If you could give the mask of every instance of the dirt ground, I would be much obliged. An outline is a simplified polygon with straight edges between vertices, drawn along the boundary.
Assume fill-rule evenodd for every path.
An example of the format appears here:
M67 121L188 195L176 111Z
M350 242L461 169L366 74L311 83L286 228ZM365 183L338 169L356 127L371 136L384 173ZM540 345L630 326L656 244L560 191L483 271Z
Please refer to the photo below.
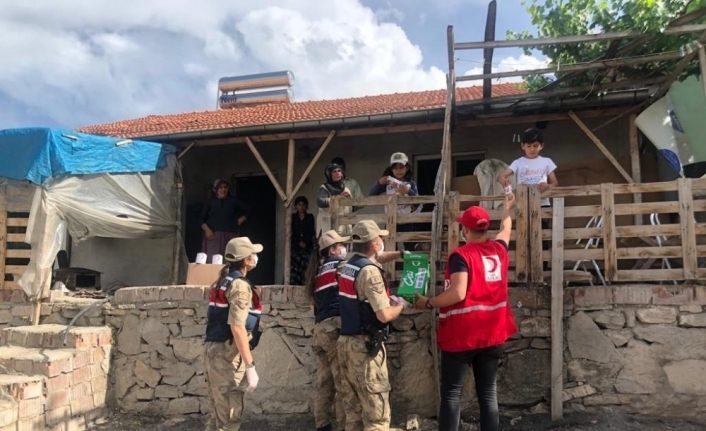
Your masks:
M560 431L688 431L706 430L706 421L702 422L672 418L662 418L646 416L638 416L616 413L596 412L568 413L562 422L552 423L547 415L506 416L502 418L502 430L533 431L555 430ZM191 431L204 429L205 418L201 416L167 419L151 416L141 416L113 414L90 429L102 431L133 431L137 429L146 429L158 431ZM285 431L314 430L313 418L309 415L249 417L243 423L240 431ZM420 431L431 431L437 429L435 420L422 420ZM462 430L467 431L474 431L479 429L475 423L464 422ZM393 423L391 430L404 430L404 423Z

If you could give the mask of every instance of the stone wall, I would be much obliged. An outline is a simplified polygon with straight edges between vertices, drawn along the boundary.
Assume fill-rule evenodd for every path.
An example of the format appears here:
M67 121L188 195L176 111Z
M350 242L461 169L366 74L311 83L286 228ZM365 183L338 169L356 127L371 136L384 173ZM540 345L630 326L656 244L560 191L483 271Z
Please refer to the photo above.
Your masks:
M565 305L564 396L566 409L617 408L625 411L696 417L704 412L703 396L706 390L706 311L706 286L685 286L631 285L627 286L566 288ZM108 324L114 331L114 342L108 398L111 405L126 411L175 415L204 413L208 411L207 390L202 366L203 338L206 321L206 287L169 286L119 289L112 302L95 307L78 320L79 326ZM263 288L263 337L254 353L261 379L258 390L247 396L246 409L251 413L310 413L315 373L315 360L310 343L314 312L302 288L270 286ZM547 411L550 382L550 317L548 289L512 288L510 298L520 331L507 344L498 375L498 395L502 410ZM430 346L430 313L415 313L402 316L393 323L393 331L387 344L392 391L391 398L393 414L399 418L411 412L430 417L435 414L433 362ZM42 323L65 323L92 300L67 300L42 306ZM464 405L470 414L478 412L470 375ZM21 321L12 308L10 323Z

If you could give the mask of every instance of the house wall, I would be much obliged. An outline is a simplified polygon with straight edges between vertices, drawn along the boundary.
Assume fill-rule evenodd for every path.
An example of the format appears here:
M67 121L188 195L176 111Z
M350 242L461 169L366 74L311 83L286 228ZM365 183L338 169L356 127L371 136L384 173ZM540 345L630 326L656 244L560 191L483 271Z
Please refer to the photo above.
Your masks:
M365 194L388 164L390 155L396 151L405 151L410 158L417 156L440 155L442 136L441 131L398 133L357 137L335 137L313 169L309 178L297 194L308 197L311 213L316 214L316 192L323 180L323 170L333 157L340 156L346 160L348 176L357 180ZM545 155L552 158L558 166L559 183L565 185L577 185L606 182L624 182L619 174L572 121L556 121L549 123L545 131ZM256 175L264 173L245 143L232 145L195 147L182 159L185 182L185 197L187 204L203 201L207 198L213 180L218 177L229 178L233 175ZM535 125L532 123L498 126L459 128L454 137L453 152L457 153L483 151L487 158L498 158L508 163L521 155L519 144L512 142L513 134ZM598 136L629 172L628 124L625 118L600 131ZM284 141L256 143L258 149L284 189L286 180L287 145ZM324 138L315 140L298 140L296 144L294 180L295 184L322 143ZM277 228L275 279L279 283L283 278L284 228ZM655 164L653 156L651 152L643 157L643 181L656 179L651 173L657 170L646 168ZM283 226L284 215L282 203L277 201L277 227ZM589 127L599 125L605 118L586 120Z

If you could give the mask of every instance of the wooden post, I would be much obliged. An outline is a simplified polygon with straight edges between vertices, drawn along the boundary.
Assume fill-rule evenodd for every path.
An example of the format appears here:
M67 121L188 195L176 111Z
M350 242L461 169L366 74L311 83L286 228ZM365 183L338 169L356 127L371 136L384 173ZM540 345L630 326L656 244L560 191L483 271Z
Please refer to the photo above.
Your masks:
M179 174L175 184L176 200L175 223L175 235L173 247L173 257L172 280L172 284L179 284L179 273L181 252L182 236L182 212L183 186L181 175Z
M386 207L387 215L386 229L390 232L385 242L386 250L396 250L397 218L398 194L388 196L388 203ZM388 280L395 279L395 267L396 261L394 260L385 264L385 268L388 274Z
M603 183L601 186L601 194L603 225L603 240L604 262L605 269L604 270L605 279L610 282L617 281L617 251L616 230L613 183Z
M516 241L515 245L516 253L516 277L518 282L523 281L530 281L529 275L530 271L529 252L530 247L529 242L529 223L528 216L529 194L527 185L518 185L515 192L516 206Z
M605 156L614 166L628 183L632 183L633 179L625 170L600 140L588 127L573 111L569 111L568 115Z
M7 211L6 186L0 186L0 288L5 288L5 262L7 246Z
M271 171L269 167L259 152L254 145L252 141L249 137L246 137L246 143L255 157L258 162L268 177L282 200L283 201L287 201L287 196L283 190L279 183Z
M628 131L629 139L628 138L631 166L631 170L633 181L636 183L641 183L641 168L639 150L638 130L635 124L636 114L631 114L629 117L629 127ZM633 203L642 203L642 193L633 193ZM635 225L642 225L642 215L635 213L634 220Z
M551 414L552 420L560 420L563 416L563 305L563 296L564 236L564 198L553 198L552 242L551 307Z
M695 280L697 277L697 260L696 237L692 187L692 179L680 178L677 180L678 186L679 208L680 227L682 247L683 269L683 275L685 280Z
M448 209L449 214L448 219L448 229L447 248L449 253L460 245L460 230L459 223L456 221L460 212L460 200L458 192L454 191L449 192Z
M542 283L544 279L543 269L542 242L541 207L541 194L537 186L531 186L529 189L528 209L529 219L529 225L530 269L530 281L534 283Z
M284 253L284 284L289 286L290 282L291 263L292 249L292 211L290 207L294 197L292 194L293 184L295 145L295 140L290 138L288 144L287 172L286 181L286 193L287 197L284 201L285 234Z

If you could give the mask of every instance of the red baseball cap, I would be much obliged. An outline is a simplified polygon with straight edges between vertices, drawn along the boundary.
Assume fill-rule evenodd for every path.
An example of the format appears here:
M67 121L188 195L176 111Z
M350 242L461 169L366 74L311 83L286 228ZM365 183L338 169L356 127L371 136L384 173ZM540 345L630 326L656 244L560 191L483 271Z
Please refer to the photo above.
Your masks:
M488 212L483 208L479 206L471 206L464 211L457 219L457 221L470 230L483 232L489 229L490 225L490 220Z

